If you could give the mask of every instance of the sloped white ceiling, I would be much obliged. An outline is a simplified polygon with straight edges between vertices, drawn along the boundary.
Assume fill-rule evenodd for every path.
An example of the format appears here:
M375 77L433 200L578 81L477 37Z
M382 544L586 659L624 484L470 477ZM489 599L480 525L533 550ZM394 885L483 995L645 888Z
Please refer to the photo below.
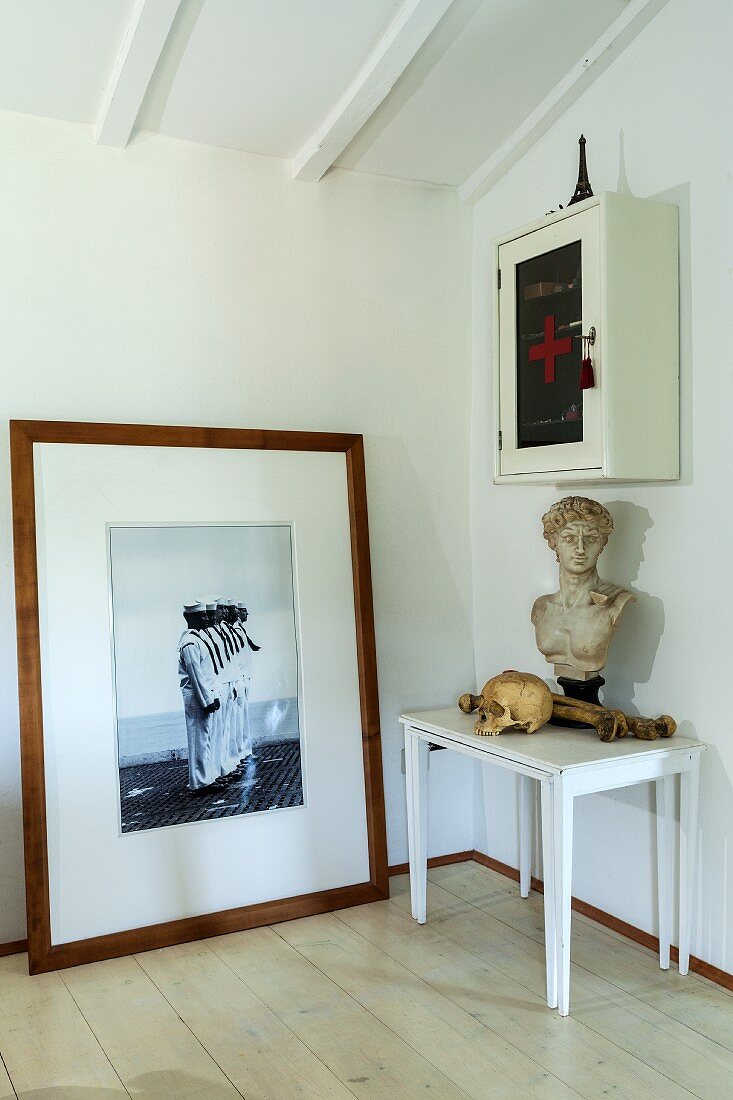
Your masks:
M131 17L134 0L0 0L0 109L15 111L78 122L92 123L97 117L104 89Z
M406 0L183 0L137 118L137 127L173 137L289 159L310 139L382 39ZM336 162L347 169L457 185L492 154L623 10L627 0L455 0L390 92ZM96 125L104 95L139 0L2 0L0 7L0 108Z
M337 99L400 8L400 0L220 0L205 0L185 42L179 36L182 19L173 31L167 49L180 55L173 78L155 82L138 120L138 126L171 136L290 159Z
M339 165L362 171L459 185L507 138L626 6L623 0L456 0L450 10L387 98L337 161Z

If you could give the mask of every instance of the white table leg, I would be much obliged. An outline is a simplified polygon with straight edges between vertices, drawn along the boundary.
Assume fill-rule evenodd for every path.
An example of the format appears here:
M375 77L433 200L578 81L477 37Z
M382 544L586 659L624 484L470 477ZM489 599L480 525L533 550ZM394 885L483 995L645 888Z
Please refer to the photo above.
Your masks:
M554 827L556 918L558 1001L558 1008L560 1016L568 1016L569 1010L572 865L573 839L573 795L561 775L554 780L553 805Z
M415 919L417 910L417 877L415 871L415 835L414 776L412 746L414 738L410 733L409 728L405 725L405 777L408 847L408 860L411 902L411 914Z
M670 962L670 948L672 932L672 867L674 836L674 797L675 775L668 775L656 780L657 858L659 930L659 948L660 968L669 970Z
M426 923L427 893L427 800L429 747L427 742L422 738L413 734L406 734L406 766L408 817L408 841L412 916L421 924Z
M491 761L481 760L481 772L483 796L483 805L486 834L486 846L485 851L489 850L492 836L495 830L496 818L496 812L494 803L495 795L494 787L495 779L495 766Z
M682 976L688 973L689 963L696 847L697 841L697 822L699 779L699 753L691 754L689 769L681 773L680 780L680 862L679 885L680 889L679 904L679 972Z
M532 826L533 826L532 799L532 778L521 773L518 778L519 782L519 857L520 897L525 898L529 897L531 882Z
M551 1008L556 1008L558 1003L557 986L557 953L554 838L553 801L553 787L552 780L542 780L541 785L542 850L544 889L544 909L546 964L547 1005Z

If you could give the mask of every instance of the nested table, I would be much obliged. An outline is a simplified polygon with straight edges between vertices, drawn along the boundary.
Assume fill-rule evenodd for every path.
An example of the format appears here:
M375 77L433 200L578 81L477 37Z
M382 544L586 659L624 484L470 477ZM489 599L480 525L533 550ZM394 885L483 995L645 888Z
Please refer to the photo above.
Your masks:
M405 731L408 834L412 914L420 924L426 921L427 869L427 779L428 755L431 745L452 750L518 773L520 806L519 848L520 896L528 897L530 885L532 816L531 780L540 782L541 802L547 995L548 1006L567 1016L569 1009L572 852L574 800L577 796L655 781L656 791L660 966L669 969L672 930L675 799L675 776L680 775L679 920L679 973L688 972L699 779L699 763L704 744L682 737L645 742L631 737L605 744L598 740L595 731L546 726L533 735L509 731L493 738L474 734L475 715L464 715L457 707L402 715Z

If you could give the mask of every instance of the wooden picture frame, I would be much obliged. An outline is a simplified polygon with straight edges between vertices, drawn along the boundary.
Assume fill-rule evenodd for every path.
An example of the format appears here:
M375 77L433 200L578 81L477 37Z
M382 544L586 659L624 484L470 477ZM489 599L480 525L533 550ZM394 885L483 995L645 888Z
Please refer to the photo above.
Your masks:
M29 960L29 971L35 974L384 899L389 894L378 697L363 440L361 435L241 429L34 421L11 421L10 428L21 743L22 788ZM74 444L130 448L142 447L343 453L345 461L353 584L369 870L369 881L61 943L52 943L43 715L39 587L34 444Z

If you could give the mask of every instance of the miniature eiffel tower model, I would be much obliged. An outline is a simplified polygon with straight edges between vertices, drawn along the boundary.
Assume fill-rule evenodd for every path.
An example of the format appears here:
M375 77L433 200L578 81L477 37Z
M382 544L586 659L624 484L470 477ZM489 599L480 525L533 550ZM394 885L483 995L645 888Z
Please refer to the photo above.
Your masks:
M593 192L589 182L586 161L585 149L586 141L585 137L581 134L579 141L580 152L579 153L579 162L578 179L574 193L568 204L571 205L593 196Z

